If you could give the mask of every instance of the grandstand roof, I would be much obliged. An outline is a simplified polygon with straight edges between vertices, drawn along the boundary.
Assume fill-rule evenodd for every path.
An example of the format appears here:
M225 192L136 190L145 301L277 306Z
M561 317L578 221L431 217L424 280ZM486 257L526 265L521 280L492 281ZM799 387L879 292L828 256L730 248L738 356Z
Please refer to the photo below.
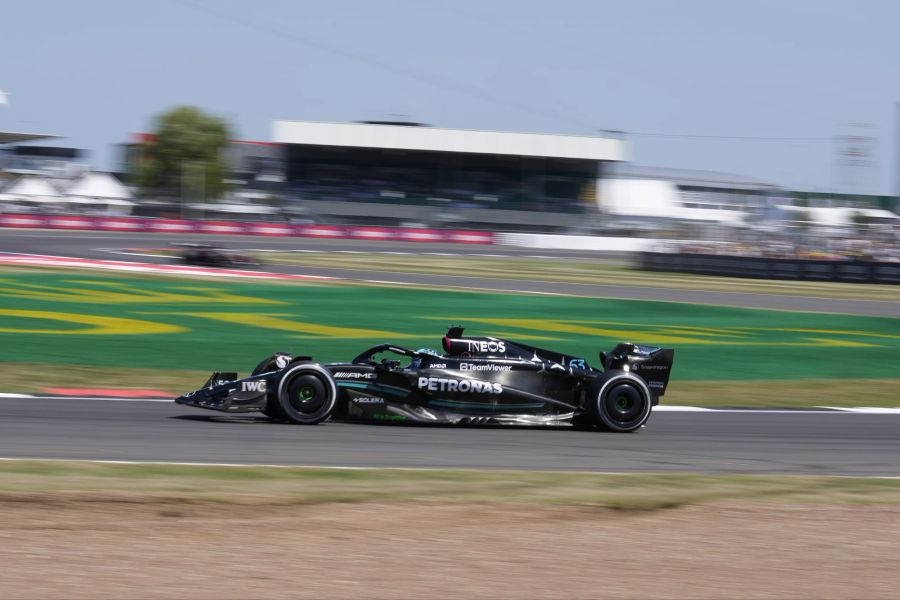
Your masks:
M680 185L689 185L701 187L717 187L733 189L747 189L774 188L779 187L772 183L741 175L709 171L658 167L629 164L617 165L613 172L608 174L609 178L664 180Z
M60 136L45 134L26 133L16 132L8 132L0 131L0 145L42 139L47 139L59 137Z
M587 136L485 131L437 128L404 124L358 123L332 123L305 121L274 121L272 140L281 143L325 146L427 151L536 157L619 161L625 158L624 143L621 139Z

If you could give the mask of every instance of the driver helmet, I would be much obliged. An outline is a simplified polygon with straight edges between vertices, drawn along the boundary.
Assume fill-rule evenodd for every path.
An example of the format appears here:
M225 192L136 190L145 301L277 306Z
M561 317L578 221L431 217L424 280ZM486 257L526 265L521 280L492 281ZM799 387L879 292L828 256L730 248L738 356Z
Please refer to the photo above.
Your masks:
M440 356L435 350L428 348L421 348L415 351L418 355L425 354L436 356ZM412 358L409 369L418 369L421 364L421 358L418 356Z

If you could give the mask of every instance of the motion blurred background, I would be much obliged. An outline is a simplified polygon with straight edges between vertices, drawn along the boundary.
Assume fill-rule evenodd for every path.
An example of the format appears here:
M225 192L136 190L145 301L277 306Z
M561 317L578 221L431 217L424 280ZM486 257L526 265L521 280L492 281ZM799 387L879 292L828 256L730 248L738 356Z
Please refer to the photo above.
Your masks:
M897 243L900 172L900 84L895 76L897 42L892 30L900 11L892 2L727 3L709 2L594 3L491 2L477 6L446 2L316 3L178 0L134 6L113 2L7 2L0 50L7 59L0 90L0 206L1 212L274 222L295 225L351 225L486 231L499 243L628 252L646 251L887 262L900 260ZM890 281L897 272L867 270L863 279Z

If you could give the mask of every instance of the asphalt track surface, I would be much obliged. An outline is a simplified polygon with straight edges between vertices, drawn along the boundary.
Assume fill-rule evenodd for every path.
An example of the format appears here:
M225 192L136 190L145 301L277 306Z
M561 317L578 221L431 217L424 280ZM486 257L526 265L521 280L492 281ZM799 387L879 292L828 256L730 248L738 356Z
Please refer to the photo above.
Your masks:
M777 473L900 476L900 415L804 411L656 412L647 427L634 434L609 434L561 429L532 428L436 427L328 423L313 427L291 426L253 417L224 415L163 402L0 397L0 457L331 466L435 468L443 467L628 472ZM546 282L500 281L474 278L295 267L279 267L284 272L364 279L378 278L417 284L451 285L498 290L568 293L591 296L665 300L752 307L900 316L900 303L610 286L575 286ZM110 254L109 248L164 246L179 241L198 241L198 236L19 230L0 230L0 251L156 262L152 257L124 257ZM327 251L345 250L534 256L601 261L616 259L591 253L504 247L231 236L201 236L201 240L237 248L304 249Z
M646 427L634 434L602 433L559 428L453 427L378 425L329 422L316 426L298 426L272 422L261 417L226 415L164 402L32 398L24 399L0 398L0 457L361 467L470 468L620 472L672 472L900 476L900 415L794 411L772 412L657 412Z
M440 244L405 242L240 236L99 232L78 232L0 229L0 252L9 252L72 256L79 258L125 260L154 263L171 262L168 258L114 254L111 250L131 248L164 247L169 244L188 241L218 244L234 249L253 249L338 251L457 254L479 257L540 257L547 260L553 259L621 263L623 257L593 252L538 249L494 245ZM279 265L266 265L266 269L275 272L323 276L357 280L381 280L425 286L450 286L506 292L530 292L627 299L668 301L757 308L900 317L900 302L874 301L859 299L836 299L733 292L717 292L648 287L511 280L458 276ZM404 255L398 254L395 260L402 261Z

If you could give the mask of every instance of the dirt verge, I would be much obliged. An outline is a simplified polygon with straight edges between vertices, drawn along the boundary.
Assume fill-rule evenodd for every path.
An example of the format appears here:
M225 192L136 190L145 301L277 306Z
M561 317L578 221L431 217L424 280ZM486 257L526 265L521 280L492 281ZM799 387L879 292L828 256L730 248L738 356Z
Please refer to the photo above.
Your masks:
M49 492L44 497L0 502L0 597L9 598L599 598L896 598L900 555L900 505L787 504L750 501L731 501L642 512L593 507L487 503L331 503L289 506L107 502L98 497L80 498L64 492Z

